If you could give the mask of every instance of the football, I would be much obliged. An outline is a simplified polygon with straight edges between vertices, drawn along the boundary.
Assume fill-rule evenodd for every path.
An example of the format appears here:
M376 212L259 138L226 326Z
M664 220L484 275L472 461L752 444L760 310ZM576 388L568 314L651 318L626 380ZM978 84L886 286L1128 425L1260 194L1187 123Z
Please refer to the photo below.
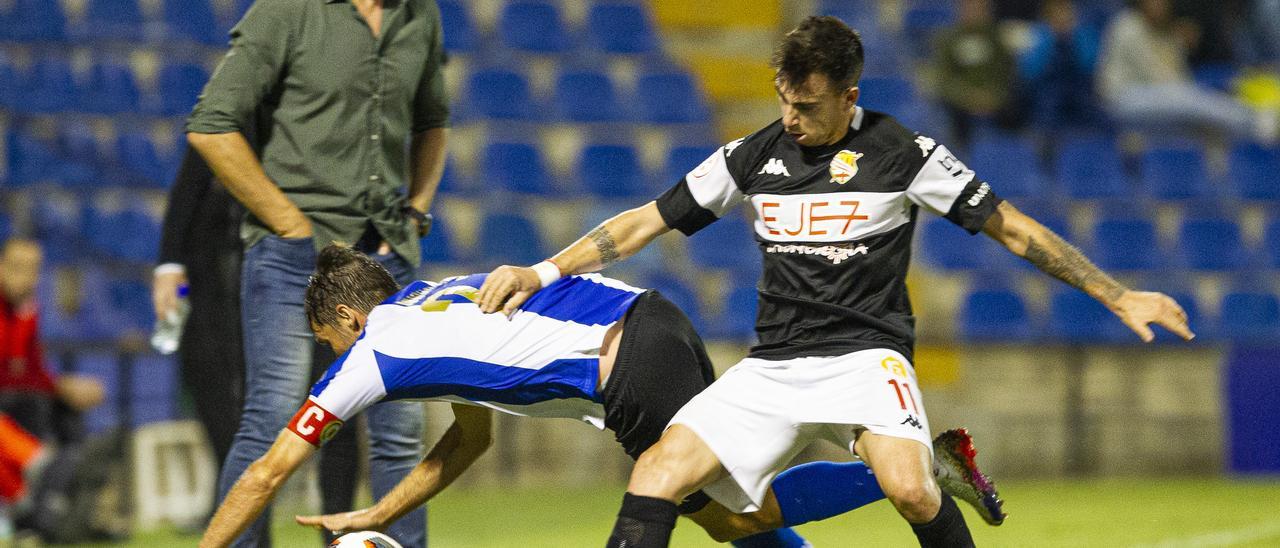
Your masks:
M332 548L403 548L400 544L390 537L382 533L374 531L359 531L345 534L328 544Z

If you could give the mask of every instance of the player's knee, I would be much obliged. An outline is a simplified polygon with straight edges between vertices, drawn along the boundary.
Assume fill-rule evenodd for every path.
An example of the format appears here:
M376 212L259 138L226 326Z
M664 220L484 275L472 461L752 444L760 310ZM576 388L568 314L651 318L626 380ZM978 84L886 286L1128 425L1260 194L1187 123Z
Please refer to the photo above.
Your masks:
M937 513L940 507L940 492L936 485L931 482L923 481L912 481L882 486L886 496L904 518L913 523L924 523L930 521Z
M662 445L658 444L651 448L640 456L633 470L629 489L632 493L670 499L679 497L680 469L673 453L664 449Z

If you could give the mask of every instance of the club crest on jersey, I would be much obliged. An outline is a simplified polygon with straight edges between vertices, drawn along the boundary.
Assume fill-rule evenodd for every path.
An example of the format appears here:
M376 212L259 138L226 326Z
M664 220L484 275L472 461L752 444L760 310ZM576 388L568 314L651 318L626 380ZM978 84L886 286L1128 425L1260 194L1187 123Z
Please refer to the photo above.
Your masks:
M865 155L848 150L842 150L835 155L831 162L830 167L831 182L843 185L855 176L858 171L857 161Z

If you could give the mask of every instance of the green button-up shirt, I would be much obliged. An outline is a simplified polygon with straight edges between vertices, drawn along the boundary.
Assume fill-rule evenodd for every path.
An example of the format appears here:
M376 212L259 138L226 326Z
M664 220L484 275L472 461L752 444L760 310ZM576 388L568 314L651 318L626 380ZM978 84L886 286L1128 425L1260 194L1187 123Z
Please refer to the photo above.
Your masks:
M408 142L412 134L447 125L448 109L441 71L443 51L439 9L432 0L385 0L381 32L376 38L353 4L345 0L258 0L231 32L231 47L211 77L186 125L187 132L213 134L240 131L255 121L255 111L261 107L269 114L258 145L264 171L313 223L317 249L335 240L354 244L371 224L396 252L416 266L420 260L420 248L414 228L400 210L409 173ZM241 231L247 248L270 233L264 225L250 214Z

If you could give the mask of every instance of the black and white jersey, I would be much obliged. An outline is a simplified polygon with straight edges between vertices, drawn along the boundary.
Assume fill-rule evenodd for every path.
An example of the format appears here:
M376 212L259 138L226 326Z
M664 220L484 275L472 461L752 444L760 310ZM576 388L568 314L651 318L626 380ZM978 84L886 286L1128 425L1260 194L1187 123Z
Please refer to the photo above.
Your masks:
M754 233L764 258L763 275L758 287L760 302L756 326L759 342L751 351L751 357L771 359L838 355L871 348L891 348L911 357L914 340L914 320L905 286L916 216L920 208L944 217L973 233L979 232L1000 201L989 186L935 140L907 130L887 114L856 108L849 133L833 146L802 147L786 134L780 120L742 139L726 144L656 200L665 224L689 236L718 219L740 202L748 202L755 212Z

